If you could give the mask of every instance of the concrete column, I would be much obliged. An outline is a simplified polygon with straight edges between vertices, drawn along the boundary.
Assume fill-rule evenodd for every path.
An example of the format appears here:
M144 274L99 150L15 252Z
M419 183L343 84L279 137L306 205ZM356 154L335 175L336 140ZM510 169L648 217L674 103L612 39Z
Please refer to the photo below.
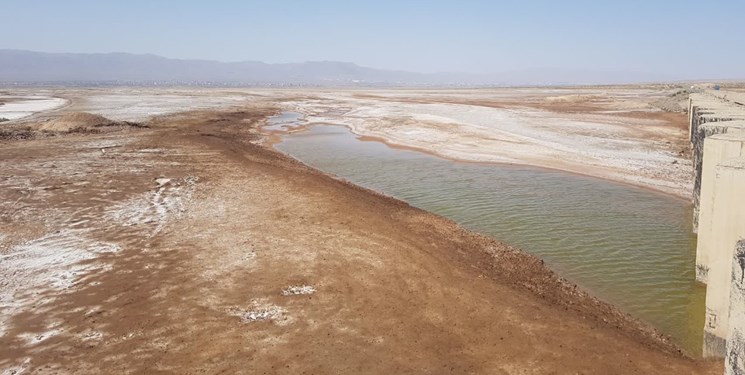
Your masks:
M731 287L730 295L729 330L726 347L725 366L725 375L745 375L745 240L741 240L737 242L734 256L732 260Z
M745 158L739 158L726 160L715 167L712 195L711 235L702 241L708 241L709 256L708 261L709 265L706 301L706 318L704 330L704 356L710 357L714 356L723 357L726 352L726 342L729 331L730 295L732 280L733 259L737 242L745 238Z
M694 180L692 200L693 204L693 233L699 233L701 187L703 171L703 161L705 153L704 144L706 139L716 134L721 134L739 132L745 132L745 120L737 120L735 121L720 121L710 122L702 124L697 127L697 133L692 144L692 161L694 169ZM715 163L710 166L716 165L719 161L741 155L737 154L726 154L719 157L715 158Z
M698 282L708 283L709 263L709 257L713 251L712 247L714 243L712 239L714 226L719 224L714 221L714 184L716 180L717 165L728 159L745 156L745 131L713 135L704 140L703 155L704 155L701 170L701 185L699 217L699 225L696 260L696 278Z

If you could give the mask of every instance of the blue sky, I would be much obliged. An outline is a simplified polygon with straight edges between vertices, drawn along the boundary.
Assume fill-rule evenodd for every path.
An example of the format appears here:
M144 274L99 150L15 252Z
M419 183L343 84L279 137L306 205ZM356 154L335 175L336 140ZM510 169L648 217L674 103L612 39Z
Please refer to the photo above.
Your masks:
M660 0L592 1L413 1L321 1L186 1L83 1L3 0L0 4L3 34L0 47L55 52L114 52L151 53L174 58L198 58L224 61L255 60L270 62L298 62L320 60L348 61L371 67L419 71L501 72L524 69L547 68L650 72L683 78L745 78L745 0L717 1Z

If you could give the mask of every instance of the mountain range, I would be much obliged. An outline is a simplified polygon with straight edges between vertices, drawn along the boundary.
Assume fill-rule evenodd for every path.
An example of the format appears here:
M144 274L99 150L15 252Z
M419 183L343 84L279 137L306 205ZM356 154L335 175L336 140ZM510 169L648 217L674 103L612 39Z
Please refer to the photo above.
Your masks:
M202 60L173 59L150 54L110 53L53 53L6 49L0 49L0 83L72 83L76 82L122 84L186 83L244 85L313 85L328 86L421 85L470 86L493 85L602 84L670 81L676 78L641 72L609 72L561 69L531 69L491 74L455 73L422 73L370 68L347 62L323 61L271 64L257 61L225 62Z

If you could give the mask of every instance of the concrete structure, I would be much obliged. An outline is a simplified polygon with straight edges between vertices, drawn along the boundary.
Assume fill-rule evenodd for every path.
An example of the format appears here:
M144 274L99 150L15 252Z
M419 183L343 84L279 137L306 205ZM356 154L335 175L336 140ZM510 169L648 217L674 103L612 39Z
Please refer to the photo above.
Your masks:
M694 168L693 207L693 232L697 234L698 230L703 156L703 143L708 136L720 133L726 133L732 129L742 129L745 122L745 106L739 103L745 101L744 95L739 93L732 93L724 91L707 91L703 93L691 94L689 100L689 135L692 151L692 160Z
M700 172L701 185L698 240L696 262L696 279L703 283L708 283L709 259L713 245L712 239L714 226L721 224L716 222L714 211L714 186L716 178L717 165L728 159L745 156L745 130L740 129L731 133L712 135L705 140L702 151L705 156L699 170ZM711 125L705 124L702 129Z
M725 372L726 375L745 375L745 240L739 240L736 246L732 262L729 321L730 321L727 344L726 343Z
M703 123L697 127L697 132L692 143L692 160L694 168L693 205L693 229L694 233L700 233L699 228L701 204L700 199L702 192L703 170L704 156L705 152L704 147L705 140L712 135L736 132L745 132L745 120L736 120L734 121L716 121ZM723 158L718 158L711 166L715 166ZM728 155L731 157L739 156L739 154Z
M745 375L745 93L721 91L708 91L689 95L689 132L694 170L694 189L692 198L694 209L693 230L698 233L696 264L696 280L707 284L703 355L707 357L725 357L726 373L730 375Z
M734 101L730 101L726 98L733 95L726 92L718 91L708 91L703 93L695 93L690 95L688 112L689 118L689 138L692 144L698 129L699 125L709 122L739 120L745 120L745 105L741 104L739 94L734 95L738 98Z
M709 268L706 301L706 317L704 331L704 356L724 356L729 331L730 293L732 281L732 261L735 254L735 247L738 241L745 239L745 158L740 158L725 160L716 166L713 182L712 196L711 235L703 241L708 242L709 255L708 262Z

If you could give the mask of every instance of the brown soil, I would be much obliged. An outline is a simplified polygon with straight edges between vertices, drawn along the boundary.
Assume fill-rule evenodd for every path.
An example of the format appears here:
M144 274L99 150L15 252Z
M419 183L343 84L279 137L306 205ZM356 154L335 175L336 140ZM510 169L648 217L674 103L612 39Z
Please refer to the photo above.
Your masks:
M92 114L84 112L73 112L71 113L66 113L58 117L54 118L42 123L37 126L38 130L45 132L100 132L102 128L106 128L127 127L132 126L136 127L144 125L131 122L120 122L111 120L99 115Z
M91 127L106 125L114 122L102 116L83 112L74 112L72 113L68 113L44 123L40 126L40 130L44 131L67 132L74 129L85 128L93 128Z
M90 269L77 276L65 290L40 286L23 295L26 286L38 281L38 274L0 268L0 275L8 280L23 274L29 281L16 287L17 312L5 309L5 334L0 337L0 369L26 369L30 373L267 373L452 373L721 374L721 362L689 360L657 333L556 276L540 260L504 244L462 229L455 223L378 194L332 178L262 146L256 125L277 109L259 106L231 113L199 112L153 120L151 128L103 134L78 134L34 140L1 141L0 184L0 256L11 261L22 244L53 234L55 244L94 241L115 244L122 249L83 261Z

